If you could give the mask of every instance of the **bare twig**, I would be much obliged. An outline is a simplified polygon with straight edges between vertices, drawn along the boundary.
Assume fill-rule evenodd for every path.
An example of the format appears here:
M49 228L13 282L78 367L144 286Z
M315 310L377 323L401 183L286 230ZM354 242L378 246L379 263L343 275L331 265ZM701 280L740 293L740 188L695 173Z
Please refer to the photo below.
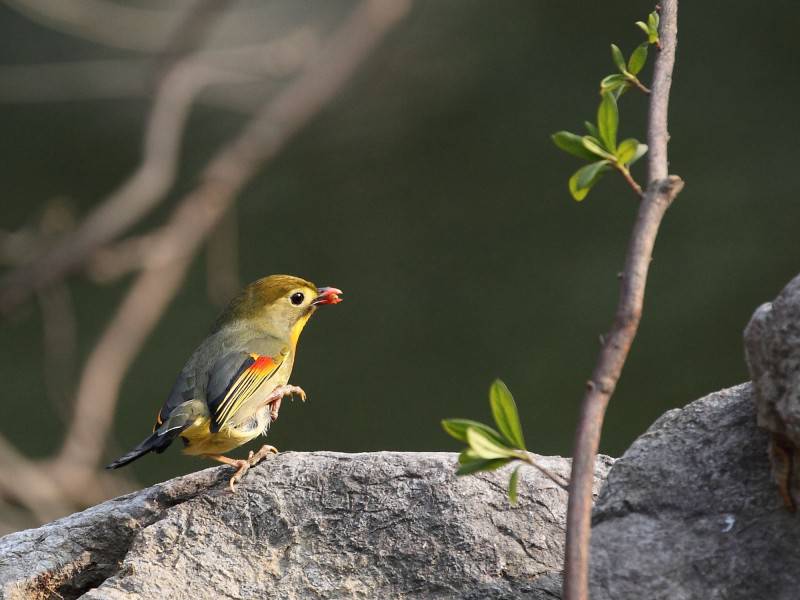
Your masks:
M521 458L521 460L539 471L554 483L563 489L568 491L569 483L564 478L545 467L538 461L534 459L532 454L525 452L525 458Z
M635 193L640 197L644 194L641 187L633 178L628 168L625 167L615 162L614 166L621 174L625 180Z
M357 8L301 76L262 109L236 138L220 150L205 169L199 186L179 203L168 223L154 239L143 269L89 358L80 383L73 421L51 473L69 473L73 479L89 473L99 464L113 417L119 386L131 362L180 285L194 254L234 200L236 195L265 162L273 158L293 135L304 125L336 94L371 50L408 11L411 0L367 0Z
M576 434L568 507L564 586L564 600L588 600L589 549L593 475L605 410L618 381L641 318L647 276L657 232L666 211L684 185L680 178L668 175L667 144L669 140L667 114L670 87L677 40L677 0L664 0L661 4L661 50L656 59L649 114L648 139L650 149L648 183L633 229L626 257L615 319L605 341L583 398Z

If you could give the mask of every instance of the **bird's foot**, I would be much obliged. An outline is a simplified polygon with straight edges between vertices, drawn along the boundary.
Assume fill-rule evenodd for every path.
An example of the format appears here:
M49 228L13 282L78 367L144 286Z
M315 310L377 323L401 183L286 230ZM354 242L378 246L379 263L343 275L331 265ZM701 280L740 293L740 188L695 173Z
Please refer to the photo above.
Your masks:
M278 450L273 446L265 444L257 453L250 451L247 459L233 459L222 455L212 454L205 455L209 458L236 468L234 475L230 480L229 485L231 492L235 493L235 485L240 482L251 466L254 466L270 454L277 454Z
M264 444L258 452L250 451L247 461L250 466L254 466L268 456L274 454L278 454L278 450L276 447L266 444Z
M288 395L293 396L294 394L298 394L303 402L305 402L307 397L305 392L301 387L292 385L284 385L276 388L266 399L266 404L270 406L270 417L271 421L277 420L282 400L282 398Z
M250 468L251 464L248 460L238 460L238 458L232 466L238 467L236 472L230 480L229 485L231 492L235 494L235 486L244 476Z

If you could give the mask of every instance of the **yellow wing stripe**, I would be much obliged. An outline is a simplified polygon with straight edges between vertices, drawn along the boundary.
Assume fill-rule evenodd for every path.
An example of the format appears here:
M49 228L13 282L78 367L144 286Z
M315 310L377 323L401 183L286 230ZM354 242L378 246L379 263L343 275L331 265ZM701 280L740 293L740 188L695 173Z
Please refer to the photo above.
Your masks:
M231 389L223 400L221 407L223 407L219 417L220 425L230 417L237 412L243 402L247 399L263 380L258 381L254 373L248 373L243 380L238 381Z
M244 399L250 396L255 382L255 374L247 371L243 375L243 379L239 379L231 388L228 392L220 405L219 420L220 424L225 421L237 411Z
M219 427L226 423L258 389L267 379L276 372L279 365L270 357L250 354L254 360L253 364L243 371L230 387L220 404L216 412L216 420Z

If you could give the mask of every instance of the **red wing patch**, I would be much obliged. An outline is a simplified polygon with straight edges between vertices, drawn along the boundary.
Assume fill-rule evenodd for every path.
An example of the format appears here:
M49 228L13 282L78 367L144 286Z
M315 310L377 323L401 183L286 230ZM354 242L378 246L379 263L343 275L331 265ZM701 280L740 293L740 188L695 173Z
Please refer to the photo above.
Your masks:
M266 381L276 372L280 364L270 357L256 354L251 354L249 358L243 363L237 375L232 380L223 398L216 407L214 415L214 431L218 431L225 423L233 417L242 406L260 387Z

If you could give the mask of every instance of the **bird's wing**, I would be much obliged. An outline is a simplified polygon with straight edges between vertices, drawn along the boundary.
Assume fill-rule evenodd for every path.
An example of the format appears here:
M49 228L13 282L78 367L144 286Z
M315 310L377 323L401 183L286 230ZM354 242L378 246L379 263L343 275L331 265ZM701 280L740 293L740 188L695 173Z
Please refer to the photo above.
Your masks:
M195 381L195 377L193 373L190 369L184 368L177 378L171 390L169 397L159 410L157 414L153 427L154 432L167 422L174 411L183 404L197 398Z
M283 355L272 356L264 354L239 352L234 352L224 356L215 363L210 374L207 395L207 402L211 418L211 431L215 432L228 422L254 393L277 372L284 359Z

